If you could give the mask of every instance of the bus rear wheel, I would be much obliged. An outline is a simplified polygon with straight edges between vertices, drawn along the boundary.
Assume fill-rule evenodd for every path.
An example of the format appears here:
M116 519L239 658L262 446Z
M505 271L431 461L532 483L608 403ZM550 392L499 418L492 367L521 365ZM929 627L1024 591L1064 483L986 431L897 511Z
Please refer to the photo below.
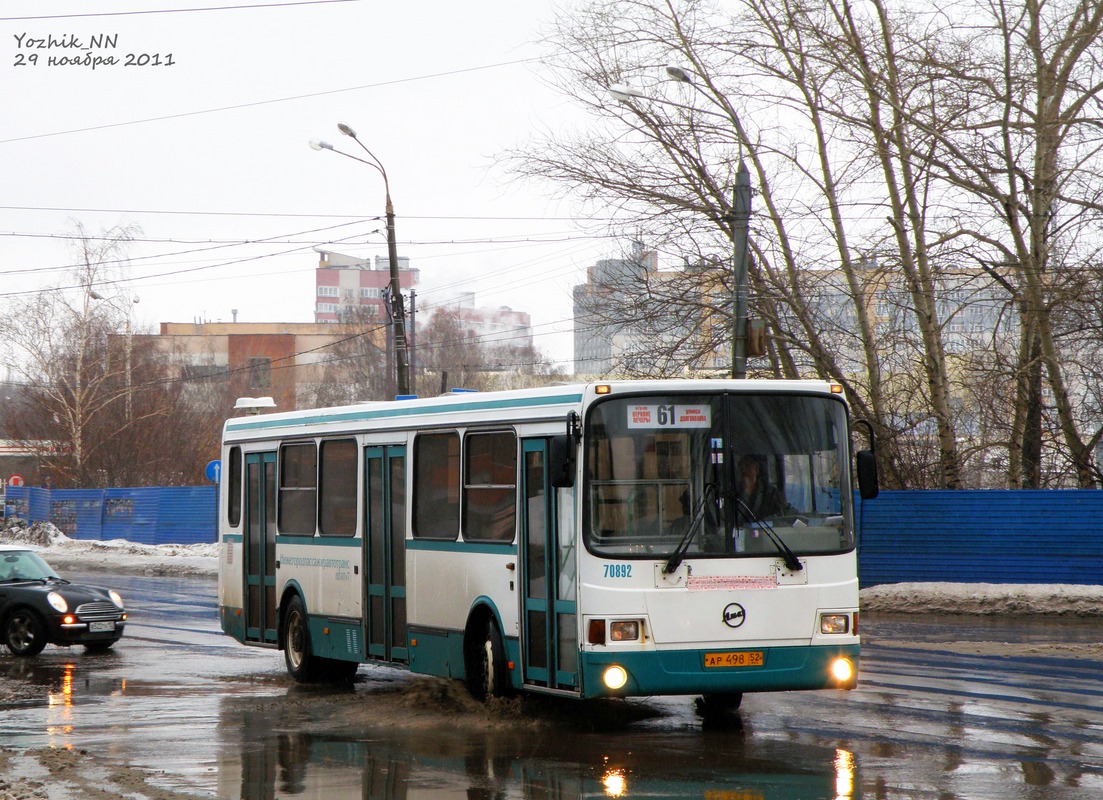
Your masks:
M502 637L495 621L491 618L486 621L481 633L474 641L468 656L467 684L469 690L474 697L481 700L505 696L509 688L508 673Z
M284 619L284 653L286 667L289 675L297 682L313 682L318 680L320 675L320 659L313 655L307 615L301 598L295 596L290 601Z

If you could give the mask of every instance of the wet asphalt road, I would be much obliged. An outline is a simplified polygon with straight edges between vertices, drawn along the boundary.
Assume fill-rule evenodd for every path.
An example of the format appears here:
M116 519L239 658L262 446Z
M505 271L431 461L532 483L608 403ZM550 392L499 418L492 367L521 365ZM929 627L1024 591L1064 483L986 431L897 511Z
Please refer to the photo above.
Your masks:
M218 632L214 582L206 578L119 577L106 581L124 593L132 614L126 635L113 652L97 655L51 647L30 662L0 654L0 677L16 678L27 688L23 699L2 705L0 741L7 748L73 747L101 764L133 766L154 773L152 781L174 797L472 798L689 797L711 800L902 798L1033 800L1103 796L1103 647L1100 620L866 616L860 688L856 691L748 695L739 714L723 725L703 725L688 698L608 703L513 702L487 711L451 685L364 666L352 691L293 686L285 676L281 653L242 647ZM74 579L104 584L104 576L70 576Z

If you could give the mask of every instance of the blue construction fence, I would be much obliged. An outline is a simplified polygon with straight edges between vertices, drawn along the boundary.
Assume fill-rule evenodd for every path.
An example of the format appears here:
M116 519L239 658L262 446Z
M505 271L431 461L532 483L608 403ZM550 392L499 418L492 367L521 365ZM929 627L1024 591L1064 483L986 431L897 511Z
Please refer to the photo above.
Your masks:
M859 503L859 575L862 588L885 583L915 582L1103 584L1103 490L969 490L965 491L883 491L876 499ZM123 539L149 544L186 544L216 542L217 487L123 488L99 490L53 490L29 487L8 487L4 514L33 522L49 520L72 538L98 540Z
M885 583L930 582L1103 585L1103 490L970 490L966 491L884 491L875 499L861 503L859 519L859 575L862 588Z
M71 538L85 540L104 540L123 539L145 544L191 544L216 542L217 525L217 485L196 487L149 487L98 489L49 489L33 487L6 487L4 518L16 517L31 522L50 521Z

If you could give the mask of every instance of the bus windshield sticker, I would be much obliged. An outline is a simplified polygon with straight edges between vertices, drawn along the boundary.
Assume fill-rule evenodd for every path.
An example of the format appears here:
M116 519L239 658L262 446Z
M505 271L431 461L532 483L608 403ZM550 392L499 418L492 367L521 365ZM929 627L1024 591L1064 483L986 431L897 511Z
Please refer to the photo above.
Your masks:
M665 404L655 405L637 404L627 406L627 428L658 428L670 429L711 428L711 405L683 405Z

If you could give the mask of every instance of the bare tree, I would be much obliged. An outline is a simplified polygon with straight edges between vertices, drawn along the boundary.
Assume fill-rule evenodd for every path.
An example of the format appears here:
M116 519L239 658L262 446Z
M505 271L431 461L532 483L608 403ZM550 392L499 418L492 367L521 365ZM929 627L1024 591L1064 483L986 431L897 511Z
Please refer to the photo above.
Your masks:
M1079 269L1096 258L1083 233L1098 209L1098 126L1093 118L1103 84L1097 52L1103 13L1097 3L1075 0L1009 6L969 1L929 11L903 3L787 0L742 0L731 18L704 1L623 0L594 4L560 23L550 64L562 88L604 121L592 135L541 141L513 153L519 172L556 182L607 218L610 205L654 247L683 255L685 263L722 263L722 239L733 239L730 193L734 164L746 160L757 183L750 273L755 313L771 324L771 345L763 368L776 375L813 374L842 381L855 410L872 421L883 445L886 485L959 487L972 460L1003 464L1007 485L1038 485L1043 461L1057 481L1066 458L1078 485L1093 485L1092 448L1101 411L1082 412L1093 367L1077 365L1071 388L1066 374L1072 363L1061 324L1082 317L1083 291L1058 270L1054 254ZM988 359L961 349L969 308L984 308L999 321ZM657 319L655 283L639 280L625 317ZM1003 423L987 414L984 404L993 387L1015 388ZM687 292L713 317L726 314L720 291ZM629 82L641 96L622 106L609 99L608 87ZM670 364L671 342L655 341L653 364ZM680 84L666 80L654 65L681 65ZM1005 323L1018 324L1022 334L1013 342ZM1053 414L1049 417L1041 382L1043 371ZM727 279L712 273L714 287Z
M123 278L127 245L137 229L119 227L94 236L77 224L72 241L76 259L72 285L38 292L13 308L8 333L16 354L14 370L23 390L18 403L5 409L5 424L10 436L37 453L43 476L52 486L71 488L156 485L190 485L203 480L203 465L218 456L221 424L224 416L226 380L221 376L219 398L173 377L172 360L152 341L157 337L133 336L129 296L122 305L106 299Z
M363 307L347 310L340 325L335 327L335 332L341 334L335 342L326 346L319 354L319 362L316 368L320 375L313 392L303 400L304 405L321 407L347 404L361 401L389 399L394 393L393 366L389 356L389 326Z
M557 369L526 339L489 339L478 334L471 326L466 324L457 310L445 307L435 310L427 324L420 328L417 337L417 374L414 381L415 391L425 397L459 388L481 391L532 387L563 380L565 375Z
M28 388L31 408L42 417L33 427L46 423L50 434L49 452L45 456L50 474L59 485L83 486L96 484L88 466L89 431L92 420L104 413L125 390L115 373L123 368L107 360L107 335L110 331L110 320L101 305L92 296L97 287L113 280L125 258L127 242L133 237L134 228L115 228L95 238L77 223L72 240L75 259L73 287L41 291L18 303L13 310L9 339L16 354L15 373Z

